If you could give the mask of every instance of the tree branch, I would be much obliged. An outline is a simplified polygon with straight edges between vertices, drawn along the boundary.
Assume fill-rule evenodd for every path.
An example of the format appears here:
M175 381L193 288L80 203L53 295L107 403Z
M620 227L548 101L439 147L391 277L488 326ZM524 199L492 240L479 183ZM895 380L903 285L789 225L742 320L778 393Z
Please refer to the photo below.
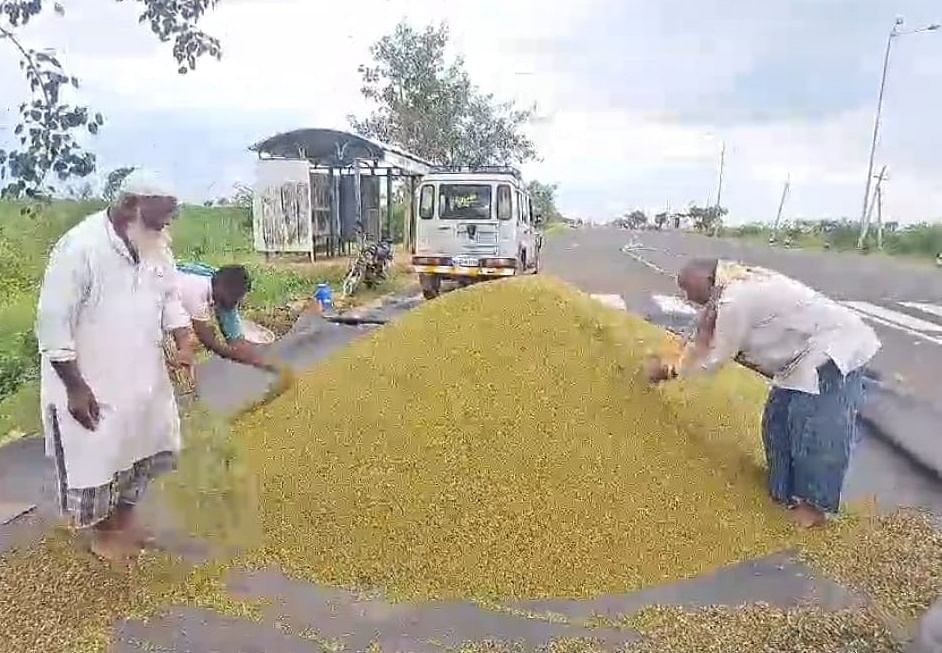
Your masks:
M40 73L36 66L32 53L25 48L12 31L0 25L0 37L9 39L20 53L28 67L37 80L41 80ZM52 104L45 86L40 83L40 87L42 91L47 104Z

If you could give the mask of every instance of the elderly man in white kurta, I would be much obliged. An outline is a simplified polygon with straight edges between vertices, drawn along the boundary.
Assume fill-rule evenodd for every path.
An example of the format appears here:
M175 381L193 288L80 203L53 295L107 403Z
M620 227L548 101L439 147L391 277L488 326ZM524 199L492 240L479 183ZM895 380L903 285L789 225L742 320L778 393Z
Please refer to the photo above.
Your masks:
M183 309L173 283L173 261L165 230L177 211L177 199L147 176L137 172L128 177L118 200L108 209L90 216L66 233L56 244L49 259L38 306L37 332L42 358L42 407L48 454L56 460L60 508L75 528L91 530L91 551L110 561L125 559L145 547L148 536L137 525L132 514L150 479L173 468L180 445L179 415L168 374L162 343L165 333L172 333L178 347L178 364L188 369L192 364L190 319Z

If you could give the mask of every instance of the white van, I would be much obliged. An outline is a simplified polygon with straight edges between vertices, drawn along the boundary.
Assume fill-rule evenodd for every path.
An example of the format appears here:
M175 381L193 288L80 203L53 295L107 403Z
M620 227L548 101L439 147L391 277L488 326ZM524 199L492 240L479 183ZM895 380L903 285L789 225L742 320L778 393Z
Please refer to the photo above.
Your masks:
M412 262L414 270L418 273L424 297L433 298L439 294L443 280L455 280L465 284L484 279L511 276L538 271L542 237L540 232L541 216L534 214L529 195L519 172L513 168L500 166L437 168L423 178L418 188L416 200L416 244Z

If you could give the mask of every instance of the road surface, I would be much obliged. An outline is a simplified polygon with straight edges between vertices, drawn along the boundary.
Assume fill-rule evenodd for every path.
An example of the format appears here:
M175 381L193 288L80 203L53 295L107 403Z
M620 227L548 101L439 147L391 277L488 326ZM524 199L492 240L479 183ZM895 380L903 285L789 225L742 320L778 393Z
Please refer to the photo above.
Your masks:
M620 295L629 309L647 315L655 306L651 296L678 294L674 276L689 257L727 258L772 268L799 280L856 309L875 328L884 345L872 366L885 382L927 404L942 406L935 376L942 367L942 273L932 267L875 256L777 249L737 239L717 239L680 232L632 232L616 229L598 228L575 230L553 236L545 241L543 269L572 283L590 293ZM876 496L887 508L896 505L924 506L942 513L942 485L886 442L866 434L849 471L845 495L853 500ZM626 252L621 250L630 241L634 245Z
M797 279L856 310L875 328L883 343L883 348L871 365L889 385L942 408L942 394L939 390L938 374L942 367L942 272L931 266L877 255L865 256L853 253L793 250L774 248L743 239L719 239L681 232L635 232L600 228L574 231L547 240L545 247L545 269L593 292L622 294L630 307L643 309L652 292L671 294L678 293L672 277L689 257L727 258L770 268ZM626 254L620 249L631 241L637 245Z

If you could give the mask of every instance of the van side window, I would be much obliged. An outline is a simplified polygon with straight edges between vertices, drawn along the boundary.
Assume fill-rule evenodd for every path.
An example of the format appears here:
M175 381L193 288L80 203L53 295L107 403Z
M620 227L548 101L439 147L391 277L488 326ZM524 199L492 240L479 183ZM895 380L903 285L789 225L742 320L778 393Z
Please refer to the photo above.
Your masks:
M432 219L434 214L434 185L427 184L422 186L420 196L419 215L421 219Z
M529 223L528 217L525 211L524 196L520 191L516 191L516 197L517 201L515 209L515 217L518 222Z
M497 199L497 215L500 220L509 220L512 216L512 191L510 186L506 184L502 184L498 186Z

